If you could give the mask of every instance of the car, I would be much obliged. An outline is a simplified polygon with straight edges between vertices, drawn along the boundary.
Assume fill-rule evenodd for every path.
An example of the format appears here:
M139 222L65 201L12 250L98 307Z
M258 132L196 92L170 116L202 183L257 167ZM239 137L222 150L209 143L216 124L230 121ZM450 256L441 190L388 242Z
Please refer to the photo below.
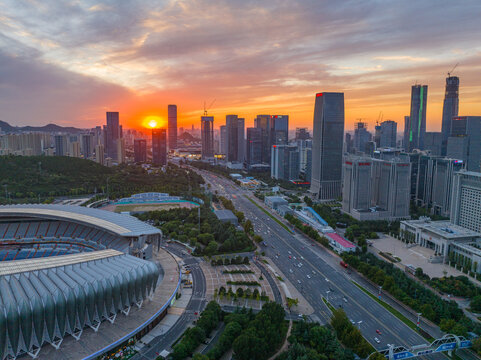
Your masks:
M380 335L381 335L381 331L378 329L376 329L376 333Z
M343 300L346 304L348 301L346 297L343 297Z
M292 259L292 256L290 254L288 258L291 259Z
M317 273L313 270L312 269L312 274L316 275L315 274Z
M294 257L293 257L295 261L296 259L295 255Z
M277 256L280 256L280 253L277 253Z
M287 251L289 252L287 253L292 254L290 250Z
M304 264L300 263L299 262L299 266L302 266Z
M307 278L310 279L311 279L311 277L308 273Z
M299 314L298 317L301 318L303 317L303 314Z
M352 324L353 325L355 325L355 323L351 318L350 321Z
M376 337L374 337L374 341L379 344L380 342L380 340Z
M314 242L313 244L312 242L311 246L315 246Z
M301 284L301 281L299 280L296 281L300 284Z
M288 270L290 271L288 272L293 273L293 270L291 269Z

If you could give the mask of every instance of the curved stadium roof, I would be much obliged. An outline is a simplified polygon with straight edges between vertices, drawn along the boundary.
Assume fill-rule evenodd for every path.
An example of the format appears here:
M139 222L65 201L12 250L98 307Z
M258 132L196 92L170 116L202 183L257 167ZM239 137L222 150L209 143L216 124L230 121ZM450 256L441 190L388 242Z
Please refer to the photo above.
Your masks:
M22 216L44 218L51 218L59 220L71 221L99 227L121 236L135 236L161 234L160 230L141 221L136 218L129 215L116 213L103 210L70 205L32 204L20 205L6 205L0 206L0 217L9 217Z

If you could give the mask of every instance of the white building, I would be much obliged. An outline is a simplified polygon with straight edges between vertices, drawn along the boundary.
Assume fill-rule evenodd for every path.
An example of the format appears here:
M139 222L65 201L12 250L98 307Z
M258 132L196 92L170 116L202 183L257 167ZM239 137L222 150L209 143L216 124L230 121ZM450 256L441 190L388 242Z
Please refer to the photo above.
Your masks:
M466 171L461 171L454 174L453 188L451 202L451 214L450 218L452 223L458 225L462 226L474 231L481 232L481 173Z

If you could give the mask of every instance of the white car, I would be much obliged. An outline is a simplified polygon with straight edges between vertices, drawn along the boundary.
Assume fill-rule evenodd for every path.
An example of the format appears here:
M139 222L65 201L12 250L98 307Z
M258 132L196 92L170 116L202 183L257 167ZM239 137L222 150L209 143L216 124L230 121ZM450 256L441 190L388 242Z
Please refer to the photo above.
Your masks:
M292 254L290 250L287 251L289 252L287 253Z
M301 284L301 281L299 280L296 281L300 284Z
M353 325L355 325L355 323L351 318L350 321L352 324Z
M311 276L309 275L306 276L308 277L306 278L311 279Z
M376 337L374 337L374 341L379 344L380 342L380 340Z
M293 273L293 270L291 269L288 270L290 271L288 272Z

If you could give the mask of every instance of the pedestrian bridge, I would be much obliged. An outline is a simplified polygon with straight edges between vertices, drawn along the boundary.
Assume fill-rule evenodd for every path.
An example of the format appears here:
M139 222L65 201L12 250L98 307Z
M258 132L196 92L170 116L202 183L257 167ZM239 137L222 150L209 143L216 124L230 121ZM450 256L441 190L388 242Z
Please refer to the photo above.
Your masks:
M383 354L386 358L390 360L407 359L425 355L448 351L451 352L452 350L470 348L472 344L471 340L468 340L461 336L457 336L452 334L447 334L440 338L435 340L430 344L425 344L413 346L409 348L402 346L389 345L387 349L380 350L379 353ZM374 354L372 354L366 359L368 359Z

